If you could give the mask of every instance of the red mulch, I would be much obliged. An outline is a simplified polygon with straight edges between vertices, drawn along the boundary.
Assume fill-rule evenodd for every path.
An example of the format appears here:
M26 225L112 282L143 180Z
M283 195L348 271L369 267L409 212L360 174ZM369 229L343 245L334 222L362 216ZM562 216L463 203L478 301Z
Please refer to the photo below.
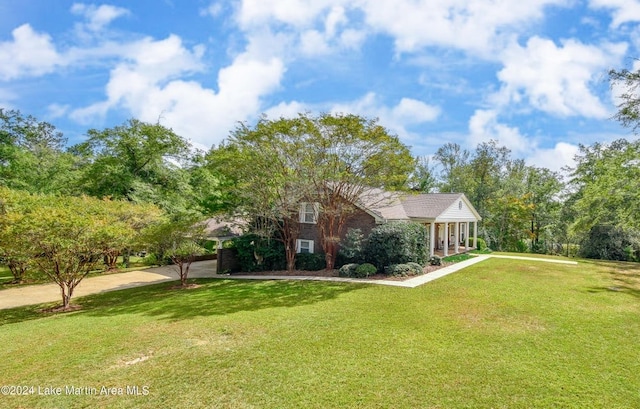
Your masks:
M294 276L317 277L338 277L339 273L337 269L332 270L307 271L299 270L295 270L291 272L286 270L274 271L246 272L233 273L232 275L243 275L266 276ZM389 276L382 274L378 274L367 277L367 279L374 280L381 280L404 281L412 278L416 276L399 277ZM427 274L454 263L444 263L439 266L433 266L429 265L423 268L423 274Z

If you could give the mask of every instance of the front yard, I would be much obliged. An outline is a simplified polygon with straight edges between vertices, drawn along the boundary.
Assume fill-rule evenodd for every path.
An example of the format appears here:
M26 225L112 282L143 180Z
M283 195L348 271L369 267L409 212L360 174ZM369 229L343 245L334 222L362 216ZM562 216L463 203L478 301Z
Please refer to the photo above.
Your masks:
M85 308L78 312L44 316L34 307L0 311L0 385L35 386L34 395L1 397L8 407L136 407L235 408L332 407L457 408L640 407L640 265L605 262L582 262L577 266L499 259L492 259L415 289L325 282L285 281L199 280L200 288L170 291L168 283L76 299ZM39 396L37 387L62 387L61 396ZM124 395L100 394L101 386L123 388ZM69 395L64 388L77 387L96 394ZM138 386L138 394L126 394L126 387Z

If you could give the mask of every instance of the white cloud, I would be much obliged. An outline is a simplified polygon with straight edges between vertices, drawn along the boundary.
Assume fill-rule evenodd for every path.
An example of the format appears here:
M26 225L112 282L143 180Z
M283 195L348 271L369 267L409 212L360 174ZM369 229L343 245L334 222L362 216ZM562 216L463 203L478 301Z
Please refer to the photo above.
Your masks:
M207 15L215 18L216 17L220 16L224 9L223 4L218 2L214 2L207 7L203 9L200 10L200 14L201 16L205 16Z
M539 146L539 141L535 139L522 134L518 128L509 126L498 121L498 113L493 110L477 110L469 120L469 134L467 138L467 145L473 149L480 143L487 142L492 139L498 141L499 145L504 146L511 150L515 158L523 158L528 165L547 168L554 171L560 171L564 166L574 166L574 157L578 152L578 146L570 143L560 142L551 148L544 148Z
M621 25L628 22L636 22L640 21L640 1L636 0L589 0L589 7L596 9L608 9L612 10L612 16L611 27L615 29Z
M421 101L409 98L402 98L396 106L390 107L383 105L375 93L371 92L360 99L349 103L334 104L330 111L336 113L351 113L371 118L378 118L380 125L394 132L401 138L407 141L415 140L418 136L410 131L410 127L434 121L442 113L439 107L427 104Z
M563 142L559 142L552 148L536 148L525 160L528 165L545 168L555 171L559 171L566 166L573 167L575 164L574 156L579 152L579 146Z
M557 46L553 41L532 36L524 47L514 43L504 51L501 57L505 67L498 73L498 77L504 84L495 101L504 106L512 102L518 103L525 100L537 109L558 116L573 116L577 115L595 118L605 118L611 115L591 88L597 81L601 81L608 68L622 57L627 47L623 44L605 44L599 47L584 44L574 39L564 41L561 46Z
M47 107L47 112L48 112L47 116L53 118L57 118L62 117L66 115L70 108L71 107L67 104L63 105L55 103L48 106Z
M103 115L113 108L124 108L140 120L152 122L159 121L184 137L206 146L220 142L234 126L235 122L254 117L261 108L261 97L271 92L279 86L284 70L282 62L276 58L260 59L249 53L239 54L230 65L220 70L218 74L218 92L204 87L199 83L182 79L191 72L201 70L203 49L197 46L190 50L186 49L176 35L163 40L157 41L147 39L127 46L125 52L128 57L127 61L119 63L112 71L106 88L107 100L74 111L71 116L78 121L87 121L98 115Z
M0 80L9 80L22 77L43 75L52 72L59 66L66 64L65 60L57 51L49 35L36 33L29 24L25 24L12 31L12 41L0 42Z
M82 4L84 3L74 3L71 8L72 13L83 16L88 22L81 27L93 32L101 31L114 20L120 17L125 16L130 14L129 10L123 8L110 5L99 5L101 6Z
M238 8L237 17L240 26L249 32L257 27L271 26L280 30L314 30L321 33L325 39L343 37L339 29L350 30L357 23L348 17L349 12L360 16L357 31L357 44L361 44L362 38L367 33L382 33L393 37L397 53L417 52L426 47L433 46L458 49L493 60L496 51L500 49L513 34L522 32L528 26L543 18L545 8L553 6L568 6L572 0L532 0L524 1L502 0L399 0L395 2L370 0L242 0ZM354 40L353 33L349 33L341 45ZM308 40L301 43L305 53L309 53ZM324 30L319 29L318 24L324 25ZM346 28L348 22L352 27Z
M299 113L310 112L314 111L313 107L307 104L297 101L293 101L289 102L282 102L277 105L269 108L263 112L269 119L288 118L295 118Z
M297 28L310 26L320 14L333 6L339 6L348 2L345 0L242 0L238 10L238 20L241 26L245 29L250 29L274 22L281 24L283 23Z
M469 124L469 145L476 146L482 142L486 142L492 139L498 141L500 145L505 146L511 150L515 154L521 154L529 151L536 145L536 141L532 140L521 134L518 128L510 127L504 124L498 122L498 113L494 110L477 110L470 119Z

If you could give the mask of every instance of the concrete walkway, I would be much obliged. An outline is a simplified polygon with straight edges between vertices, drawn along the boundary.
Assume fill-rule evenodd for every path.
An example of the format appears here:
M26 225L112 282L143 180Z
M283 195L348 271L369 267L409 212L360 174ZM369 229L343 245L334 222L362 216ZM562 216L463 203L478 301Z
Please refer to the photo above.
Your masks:
M179 276L175 266L165 266L143 270L109 274L86 278L76 287L73 294L74 298L92 294L129 288L169 281L179 280ZM28 285L4 290L0 290L0 309L6 309L35 304L61 301L60 287L56 284L41 284L37 285ZM192 263L188 278L210 278L216 276L216 260Z
M409 288L413 288L435 280L490 258L499 258L578 265L578 262L565 260L488 254L476 256L470 259L442 268L430 273L402 281L360 279L336 277L292 276L262 275L216 275L216 260L192 263L188 278L210 278L256 280L300 280L360 283L384 285ZM74 291L74 297L141 286L170 281L176 281L179 277L175 266L166 266L144 270L104 275L84 279ZM40 284L0 290L0 310L28 305L60 301L60 288L55 284Z

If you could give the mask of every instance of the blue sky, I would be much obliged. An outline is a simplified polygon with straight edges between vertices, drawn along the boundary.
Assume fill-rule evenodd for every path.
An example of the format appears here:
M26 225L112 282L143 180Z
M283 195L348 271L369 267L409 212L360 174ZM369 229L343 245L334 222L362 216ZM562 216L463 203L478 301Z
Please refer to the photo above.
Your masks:
M132 117L151 122L159 121L205 149L225 138L240 120L251 123L263 113L273 118L304 112L344 112L379 118L381 124L400 137L416 155L430 155L448 141L472 150L479 142L496 139L530 164L557 169L570 163L578 145L633 136L611 119L619 90L610 88L606 74L610 68L640 69L640 0L243 0L231 1L147 0L88 3L57 0L0 0L0 107L17 109L54 124L73 144L84 139L87 129L113 127Z

